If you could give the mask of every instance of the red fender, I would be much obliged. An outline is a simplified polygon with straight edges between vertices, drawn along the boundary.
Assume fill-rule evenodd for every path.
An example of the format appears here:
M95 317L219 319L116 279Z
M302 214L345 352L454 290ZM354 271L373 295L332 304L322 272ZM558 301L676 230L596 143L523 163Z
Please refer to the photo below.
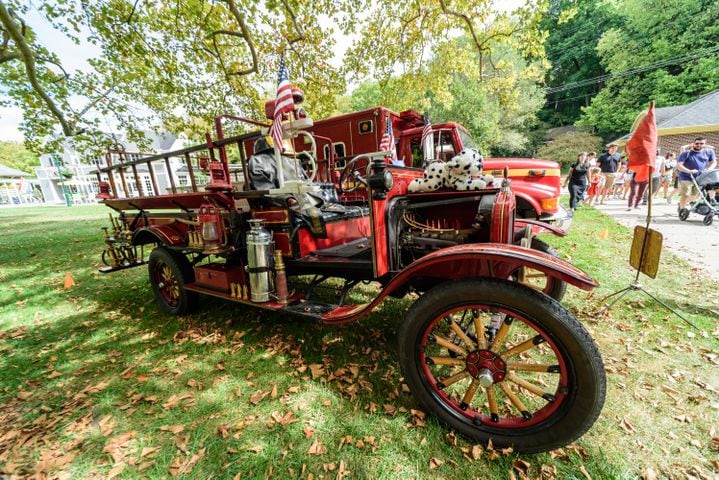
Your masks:
M181 246L185 245L184 234L175 229L169 224L163 224L159 225L153 225L140 228L133 233L132 245L138 245L152 243L158 243L171 246Z
M322 319L325 323L336 324L348 323L371 311L389 294L400 288L413 278L434 278L438 281L480 277L506 279L520 267L526 266L542 272L550 277L559 279L584 290L590 290L600 285L596 281L579 269L564 260L542 252L514 245L486 243L462 245L446 248L429 254L415 261L390 280L375 299L370 304L343 306L338 307L323 315Z
M530 227L532 230L532 236L542 233L551 233L557 236L562 237L566 236L567 234L566 230L544 222L536 220L526 219L515 219L515 229L526 227Z

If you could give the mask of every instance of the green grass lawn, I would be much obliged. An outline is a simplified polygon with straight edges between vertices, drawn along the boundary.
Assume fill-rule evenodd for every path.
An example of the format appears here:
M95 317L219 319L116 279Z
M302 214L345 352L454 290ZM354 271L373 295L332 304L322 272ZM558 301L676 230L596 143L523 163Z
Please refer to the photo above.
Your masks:
M715 478L719 473L719 286L665 251L657 280L643 278L643 285L701 327L697 332L639 292L634 292L604 316L595 316L603 296L626 286L634 277L627 261L632 232L592 209L579 209L570 234L564 238L545 237L564 257L598 279L602 287L590 293L570 288L565 303L591 331L602 352L608 376L608 393L604 411L592 429L576 443L549 453L525 455L474 445L437 424L433 417L424 415L404 387L397 359L397 330L412 299L388 300L370 316L346 327L332 327L205 297L199 313L177 318L165 314L155 305L144 267L103 275L97 272L103 243L100 227L108 225L106 207L92 206L0 209L0 477L77 478L382 478L560 478ZM355 293L355 301L371 298L373 286ZM64 289L65 274L70 273L77 285Z

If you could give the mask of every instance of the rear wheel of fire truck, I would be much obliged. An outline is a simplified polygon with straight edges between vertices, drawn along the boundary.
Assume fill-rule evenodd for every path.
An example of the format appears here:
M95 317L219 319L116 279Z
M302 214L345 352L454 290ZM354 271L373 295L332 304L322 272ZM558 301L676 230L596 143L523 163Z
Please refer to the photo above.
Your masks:
M713 218L714 214L713 213L709 213L703 217L703 224L706 226L708 226L712 224L713 222Z
M425 293L410 309L399 333L400 362L406 383L419 402L442 422L470 439L526 452L547 451L564 445L578 438L592 426L602 409L606 391L606 379L599 351L584 327L558 302L529 288L504 280L461 280L442 284Z
M163 247L158 247L153 250L149 258L148 265L150 281L157 300L163 308L171 314L178 315L192 311L196 308L198 300L197 293L186 290L184 285L194 281L194 272L192 266L185 256Z
M567 283L557 278L550 277L540 271L529 269L524 272L524 280L523 284L532 288L539 290L558 301L562 301L567 289ZM559 253L546 243L534 236L531 241L531 248L548 254L553 256L559 258Z
M685 221L688 217L690 212L688 208L683 208L679 210L678 214L679 218L681 221Z

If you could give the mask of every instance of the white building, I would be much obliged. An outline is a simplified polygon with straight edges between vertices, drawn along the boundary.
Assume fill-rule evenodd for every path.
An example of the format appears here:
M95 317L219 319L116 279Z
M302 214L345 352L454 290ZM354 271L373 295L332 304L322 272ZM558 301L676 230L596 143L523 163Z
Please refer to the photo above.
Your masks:
M47 153L40 156L41 166L35 169L46 203L90 203L95 201L98 190L97 168L107 167L107 161L104 155L88 163L81 160L80 154L67 144L62 153ZM157 134L146 132L146 136L151 141L150 150L142 153L160 154L184 148L187 138L182 134L177 137L169 133ZM118 172L114 178L118 191L113 194L120 196L139 196L139 191L133 170L127 167L124 176L128 192L123 192L123 183ZM150 174L146 165L139 164L136 168L144 195L155 194ZM170 185L166 166L155 163L153 168L158 189L164 192ZM182 184L183 173L178 171L186 164L183 158L169 157L170 171L177 186ZM125 147L125 162L142 158L139 147L118 137L118 142ZM107 174L102 173L101 177L102 181L108 181ZM118 160L118 155L113 155L112 160L115 165Z

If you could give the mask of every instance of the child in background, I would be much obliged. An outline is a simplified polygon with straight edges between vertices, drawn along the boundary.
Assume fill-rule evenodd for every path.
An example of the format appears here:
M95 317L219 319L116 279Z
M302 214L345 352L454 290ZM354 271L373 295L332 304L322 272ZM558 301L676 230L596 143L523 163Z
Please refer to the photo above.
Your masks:
M592 206L600 191L603 186L603 181L604 179L599 168L595 167L590 170L590 182L589 187L587 191L587 205Z
M631 188L631 183L633 179L634 172L626 168L625 171L624 184L621 198L622 200L626 200L627 196L628 195Z

